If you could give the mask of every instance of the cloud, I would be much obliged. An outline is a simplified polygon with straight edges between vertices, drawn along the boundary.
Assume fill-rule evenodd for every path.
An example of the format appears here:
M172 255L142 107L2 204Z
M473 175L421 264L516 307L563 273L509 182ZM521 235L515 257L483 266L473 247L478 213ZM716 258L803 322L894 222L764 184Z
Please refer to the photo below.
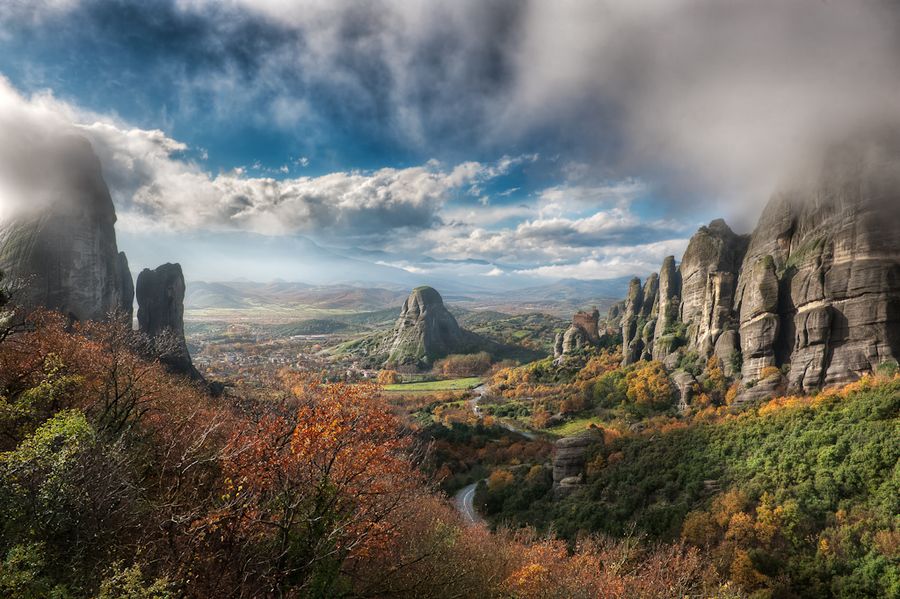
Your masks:
M555 2L458 0L435 5L402 0L293 2L289 0L173 0L128 6L129 27L90 33L124 36L142 22L164 22L179 30L179 43L166 49L166 60L153 74L179 89L177 108L195 117L231 123L237 116L278 128L292 127L318 142L335 131L417 150L463 163L472 149L499 155L514 147L548 156L557 153L570 173L623 181L632 175L661 190L674 209L695 210L701 202L727 212L740 212L748 200L755 211L780 179L802 168L820 148L857 130L900 122L900 6L889 0L842 2L765 0L723 3L719 0L564 0ZM117 9L97 0L6 3L6 22L42 20L77 11L98 20L110 20Z
M407 168L383 168L372 171L339 171L318 176L279 179L247 176L242 169L211 175L189 155L190 147L158 130L143 130L82 110L44 93L26 99L4 80L0 80L0 134L6 143L2 144L2 164L10 168L9 179L22 162L16 158L28 140L43 136L51 145L63 131L79 132L92 141L118 209L120 227L133 231L170 230L241 230L273 235L304 233L323 235L384 239L396 230L415 230L433 227L440 223L439 212L452 192L483 183L508 172L510 168L535 157L503 157L492 165L469 161L448 169L436 161ZM51 164L40 167L53 172ZM23 190L17 197L29 197Z
M574 0L488 3L462 0L437 7L390 0L363 6L355 2L294 3L283 1L237 0L240 12L292 31L293 40L264 59L264 72L302 72L303 86L336 101L342 116L384 124L386 132L415 145L456 144L496 147L527 143L563 153L571 165L586 164L593 174L618 179L637 174L662 189L674 207L691 211L704 200L729 213L755 212L779 181L817 158L819 149L860 129L900 123L900 46L898 4L889 1L841 2L764 0L724 4L718 0ZM181 1L181 9L215 20L226 17L213 1Z
M516 274L546 278L571 278L588 280L617 278L625 276L636 275L642 276L658 270L664 258L670 255L680 256L687 246L688 239L673 239L630 246L613 246L596 249L590 257L564 264L554 264L516 270Z

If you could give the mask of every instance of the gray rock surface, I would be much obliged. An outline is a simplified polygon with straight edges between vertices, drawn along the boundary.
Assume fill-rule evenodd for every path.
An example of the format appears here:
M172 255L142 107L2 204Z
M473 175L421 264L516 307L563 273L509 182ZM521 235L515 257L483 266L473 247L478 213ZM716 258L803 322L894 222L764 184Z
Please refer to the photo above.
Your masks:
M59 172L49 173L40 189L40 208L21 210L0 224L0 269L6 271L9 278L20 280L25 286L16 301L28 306L42 306L59 311L77 320L104 320L112 311L121 310L131 319L133 288L126 258L118 251L114 226L116 216L111 196L102 176L100 164L87 139L73 136L59 140L58 157L52 162Z
M900 359L900 141L884 134L853 141L830 149L820 165L772 197L751 236L736 235L722 220L714 221L694 234L677 269L673 257L665 258L657 282L632 280L620 313L624 364L650 359L661 360L670 371L676 368L681 356L693 351L702 359L715 355L721 360L725 374L742 379L742 402L779 391L804 392L850 381L877 368L880 363ZM765 369L774 367L787 376L762 376Z
M558 496L569 492L580 486L584 479L587 454L593 449L603 444L603 434L600 428L589 428L577 434L560 439L554 444L553 462L552 464L554 489Z
M184 338L184 306L185 284L181 266L177 264L166 263L153 270L145 269L138 276L136 288L138 307L137 317L140 331L160 344L160 360L173 371L199 379L199 375L194 367Z
M722 219L712 221L707 227L701 227L691 239L683 257L680 267L682 299L679 314L680 320L687 325L687 343L704 358L708 358L712 353L719 335L727 329L736 327L733 311L735 286L748 242L748 237L736 235Z
M623 364L627 365L638 361L642 355L643 345L640 335L642 325L641 321L642 303L644 295L640 279L636 277L629 282L629 289L625 301L622 319L622 334Z
M447 310L439 293L431 287L424 286L414 289L404 303L389 346L389 363L400 365L429 365L435 360L450 354L479 351L477 336L461 328L451 313Z
M698 383L695 377L689 373L682 371L678 371L671 377L679 391L679 400L678 407L679 411L683 413L688 411L692 401L699 388Z

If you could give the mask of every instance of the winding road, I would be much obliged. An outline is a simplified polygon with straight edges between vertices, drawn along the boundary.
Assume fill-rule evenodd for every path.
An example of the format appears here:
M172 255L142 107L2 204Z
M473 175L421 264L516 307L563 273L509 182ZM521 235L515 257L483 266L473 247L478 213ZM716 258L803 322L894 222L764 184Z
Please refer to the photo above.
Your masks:
M457 509L463 516L466 523L472 526L483 524L483 520L474 508L474 495L478 482L466 486L456 493L454 497L454 504Z
M471 390L472 396L472 409L476 417L481 418L482 416L480 408L478 404L484 398L488 391L487 385L483 383ZM520 429L505 420L498 418L496 421L498 425L509 431L523 436L528 439L533 441L538 438L536 434Z
M481 525L485 523L484 519L480 516L474 506L474 496L478 482L467 485L460 490L453 496L453 504L462 515L466 523L471 526ZM487 395L488 388L486 384L481 384L471 390L472 410L476 417L482 418L479 402ZM537 440L537 435L528 431L522 430L503 420L497 419L497 423L506 430L521 435L530 440Z

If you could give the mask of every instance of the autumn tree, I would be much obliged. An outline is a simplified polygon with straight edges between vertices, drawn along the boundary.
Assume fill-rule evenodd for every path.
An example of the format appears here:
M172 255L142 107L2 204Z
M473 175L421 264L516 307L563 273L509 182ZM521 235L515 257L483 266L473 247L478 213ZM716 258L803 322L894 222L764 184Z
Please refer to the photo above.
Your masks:
M626 396L638 412L644 413L652 411L661 410L671 407L676 393L676 389L661 362L657 361L651 361L626 374Z
M384 408L373 386L337 384L324 385L295 379L291 389L299 405L292 416L271 415L233 435L223 464L222 505L204 525L214 540L217 535L226 542L214 541L212 545L229 550L228 561L267 588L303 590L313 594L326 594L336 584L344 563L378 551L397 531L396 515L414 498L420 480L407 457L411 442L389 410Z
M376 380L379 385L390 385L399 384L401 380L400 374L395 370L380 370L378 374Z

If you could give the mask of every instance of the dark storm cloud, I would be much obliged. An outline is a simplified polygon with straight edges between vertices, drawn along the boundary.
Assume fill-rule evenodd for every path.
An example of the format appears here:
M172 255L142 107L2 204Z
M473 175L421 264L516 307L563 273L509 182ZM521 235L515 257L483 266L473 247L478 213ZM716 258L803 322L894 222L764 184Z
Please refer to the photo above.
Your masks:
M739 3L699 0L512 2L459 1L448 3L334 1L299 3L274 0L232 1L183 0L148 3L86 1L68 14L113 47L128 47L169 70L183 94L184 109L205 99L224 120L252 110L283 126L316 127L374 139L385 138L443 156L514 145L589 163L600 176L650 175L677 199L699 192L737 197L760 196L815 148L856 129L900 120L900 56L897 3L763 0Z
M91 107L120 92L142 115L163 105L179 128L139 121L128 144L153 143L152 129L167 128L166 140L191 146L184 129L236 131L235 140L263 153L268 138L241 137L246 127L305 140L333 158L337 179L292 177L304 183L297 189L236 173L211 174L167 147L141 175L140 189L157 194L133 194L147 212L173 208L168 198L194 181L205 191L176 206L179 222L231 222L260 231L288 221L296 229L304 222L388 226L398 212L349 212L336 216L323 205L368 206L368 178L380 173L398 177L397 195L411 176L430 187L432 180L418 172L434 156L447 165L477 160L483 165L504 154L555 157L533 168L555 169L564 181L589 187L603 181L640 179L657 205L646 213L620 205L629 222L618 222L603 198L588 198L582 207L552 217L497 203L463 208L474 215L463 223L441 216L454 208L447 168L431 173L440 182L430 200L410 208L409 217L422 229L431 228L449 256L504 255L516 248L532 254L578 260L583 248L632 243L652 244L683 233L678 227L652 223L699 212L752 218L777 184L816 162L822 149L861 130L891 128L900 123L900 4L895 2L663 0L457 1L440 3L406 1L166 0L152 3L57 0L0 15L1 31L52 31L77 59L51 62L45 80L53 82L64 68L84 72L78 98ZM370 159L364 179L357 181L342 160L358 149ZM297 207L295 222L277 215L285 206ZM545 180L524 194L559 185L560 180ZM395 196L371 193L380 202Z

